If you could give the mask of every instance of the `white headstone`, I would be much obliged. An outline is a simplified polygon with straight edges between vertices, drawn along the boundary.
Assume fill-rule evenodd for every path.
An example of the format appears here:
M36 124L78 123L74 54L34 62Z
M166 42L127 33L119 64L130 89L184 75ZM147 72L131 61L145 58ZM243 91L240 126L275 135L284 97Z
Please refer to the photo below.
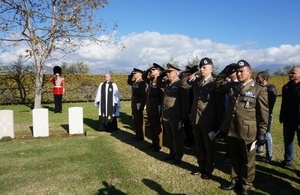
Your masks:
M33 137L48 137L49 135L49 122L48 113L48 109L44 108L36 108L38 109L33 109Z
M69 117L69 134L83 134L83 108L81 107L71 107L68 109Z
M13 111L11 110L0 110L0 138L4 137L8 137L14 138L14 124Z

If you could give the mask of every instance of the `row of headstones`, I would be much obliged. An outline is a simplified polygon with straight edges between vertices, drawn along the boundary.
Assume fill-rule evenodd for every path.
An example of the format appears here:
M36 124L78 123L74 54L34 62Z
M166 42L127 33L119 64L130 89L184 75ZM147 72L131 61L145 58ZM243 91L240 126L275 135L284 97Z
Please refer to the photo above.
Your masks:
M33 137L49 137L49 122L48 109L44 108L38 108L32 110L33 128ZM68 110L69 133L70 134L83 134L83 108L81 107L70 107ZM15 137L14 128L14 122L13 111L11 110L0 110L0 139L3 137L9 137L13 138Z

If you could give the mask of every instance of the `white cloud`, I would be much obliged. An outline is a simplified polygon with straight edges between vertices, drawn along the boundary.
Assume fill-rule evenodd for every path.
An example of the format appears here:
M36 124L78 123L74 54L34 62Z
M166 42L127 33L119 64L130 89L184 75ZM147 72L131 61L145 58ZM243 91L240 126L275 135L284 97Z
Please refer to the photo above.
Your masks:
M54 63L59 65L61 61L82 61L89 65L92 73L102 73L110 71L120 73L128 73L135 67L142 69L147 69L150 64L155 63L163 64L171 60L178 63L183 68L190 61L196 57L200 59L204 57L209 57L213 59L215 65L221 68L230 63L236 62L240 59L245 59L254 67L261 65L279 64L286 65L299 65L300 59L300 45L282 45L278 47L274 47L262 49L240 49L238 45L231 45L223 43L217 43L207 39L198 39L179 34L161 34L157 32L145 32L138 34L133 33L122 37L118 42L123 44L113 47L102 45L92 44L78 50L74 53L67 56L62 60ZM24 53L24 49L20 48L18 50L10 53L6 52L0 54L0 63L7 64L17 59L17 55ZM51 56L56 57L55 52ZM124 45L125 49L121 46Z

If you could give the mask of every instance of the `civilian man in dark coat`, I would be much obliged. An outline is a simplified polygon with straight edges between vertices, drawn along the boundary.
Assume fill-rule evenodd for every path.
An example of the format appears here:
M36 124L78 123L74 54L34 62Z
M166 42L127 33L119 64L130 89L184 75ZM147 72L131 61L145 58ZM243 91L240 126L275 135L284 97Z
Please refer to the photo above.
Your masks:
M283 122L283 127L284 147L285 151L284 155L284 159L281 163L281 167L291 167L294 159L294 137L297 132L298 144L300 146L300 66L294 66L288 75L289 77L289 82L282 87L282 100L279 119L282 124Z

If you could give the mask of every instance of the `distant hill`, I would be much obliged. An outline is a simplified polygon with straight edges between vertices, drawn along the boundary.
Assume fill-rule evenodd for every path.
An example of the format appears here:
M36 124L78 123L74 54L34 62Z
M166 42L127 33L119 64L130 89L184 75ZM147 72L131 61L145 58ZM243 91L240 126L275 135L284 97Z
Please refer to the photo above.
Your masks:
M256 72L268 70L270 74L273 74L276 70L284 68L287 65L277 64L272 64L268 65L260 65L253 68L253 71Z

